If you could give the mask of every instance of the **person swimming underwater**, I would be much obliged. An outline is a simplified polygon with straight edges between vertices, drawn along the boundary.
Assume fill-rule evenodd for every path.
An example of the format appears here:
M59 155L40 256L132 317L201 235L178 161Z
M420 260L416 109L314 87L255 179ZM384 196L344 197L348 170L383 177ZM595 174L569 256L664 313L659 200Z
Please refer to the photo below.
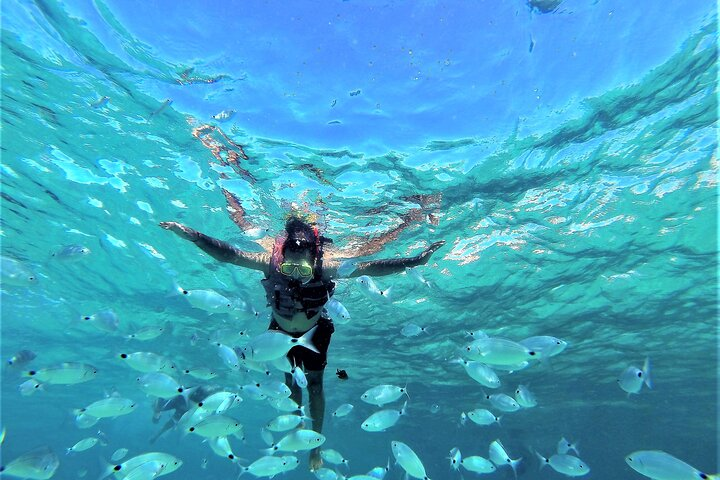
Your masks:
M276 238L272 250L258 253L243 251L225 242L208 236L182 224L174 222L161 222L160 226L193 243L218 261L263 272L265 278L261 281L272 313L268 329L284 332L297 338L317 326L311 341L319 353L300 346L295 346L286 354L290 363L305 370L312 430L322 433L325 409L323 378L330 341L335 329L332 320L322 309L333 295L335 288L333 278L337 278L341 262L333 259L324 259L324 246L333 242L321 234L316 226L305 221L298 216L292 214L286 221L284 234ZM446 241L437 241L414 257L373 260L358 262L350 277L369 276L381 276L403 272L406 268L426 264L434 252L444 245ZM291 399L302 405L302 389L293 382L292 374L286 373L286 383L291 390ZM310 470L316 470L322 466L319 447L310 451Z

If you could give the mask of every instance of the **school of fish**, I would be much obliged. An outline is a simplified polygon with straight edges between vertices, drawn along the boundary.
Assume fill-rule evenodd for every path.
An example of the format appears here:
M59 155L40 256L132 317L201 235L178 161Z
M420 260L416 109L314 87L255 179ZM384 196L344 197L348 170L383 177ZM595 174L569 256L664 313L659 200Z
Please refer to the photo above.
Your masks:
M410 445L419 443L419 439L392 440L386 449L395 461L349 477L350 462L337 450L324 447L326 436L306 428L306 409L290 399L290 390L283 380L286 372L300 388L308 388L304 371L286 360L287 351L296 346L316 350L311 341L317 326L297 338L277 331L265 331L253 336L246 331L216 332L206 340L208 352L215 350L227 372L244 373L247 383L217 391L195 402L189 401L200 381L214 381L219 373L206 366L178 366L171 358L132 346L169 334L167 325L139 327L128 333L122 329L122 319L110 308L83 315L77 321L109 334L122 335L128 342L128 350L116 354L115 360L137 387L125 397L117 392L101 394L72 410L78 432L138 411L137 396L164 399L180 396L190 406L174 427L183 435L199 435L213 454L235 464L239 475L248 474L260 478L271 478L298 468L301 463L298 453L320 448L324 465L312 473L320 480L337 479L354 480L383 479L392 468L398 468L407 478L430 479L423 461ZM516 339L492 336L482 330L467 331L468 342L457 346L457 356L450 361L467 374L467 387L483 391L486 402L459 414L461 426L469 419L478 429L497 424L502 431L501 417L535 407L540 403L527 384L508 385L507 380L514 372L530 369L564 352L569 344L558 338L547 335ZM487 445L487 458L480 452L464 456L457 447L451 450L449 472L467 471L483 476L507 468L516 478L519 464L534 461L540 470L546 467L571 478L588 475L592 468L580 458L578 442L571 443L563 437L552 451L534 451L535 458L521 458L508 451L499 438ZM31 350L20 350L7 359L5 367L25 377L17 387L24 397L41 391L50 396L56 385L71 386L94 381L104 373L91 364L74 360L46 364ZM380 384L371 386L357 399L375 409L368 417L354 419L359 430L371 435L392 429L412 412L412 400L405 385ZM136 446L119 447L102 468L99 479L112 476L119 480L148 480L178 472L185 461L168 452L141 451L124 460ZM660 450L648 450L629 453L624 461L633 471L653 480L717 479ZM54 476L62 461L49 447L38 447L0 466L0 476L46 480ZM255 311L244 301L230 299L212 289L187 290L176 286L177 293L193 308L203 310L209 315L228 314L236 310ZM41 278L27 265L17 259L2 257L2 281L11 288L33 288ZM617 378L618 385L628 396L640 393L643 387L652 388L650 358L646 358L641 368L629 365ZM246 432L239 407L243 401L264 402L276 415L257 432ZM392 286L379 286L371 277L363 276L347 283L358 288L369 301L386 306L393 302ZM249 434L260 436L267 446L250 460L237 456L229 439L243 440ZM109 445L100 429L95 436L86 436L65 447L65 455L84 455L98 445ZM79 261L92 254L89 248L74 245L59 249L53 256L57 259ZM340 324L351 322L350 313L336 297L326 304L326 312ZM433 334L424 326L409 322L398 329L398 334L408 338ZM352 417L356 406L345 402L328 415L332 418ZM431 291L433 287L417 269L407 269L407 277ZM356 265L348 261L342 265L342 276L351 274ZM206 468L208 460L204 457L200 468ZM222 121L227 112L221 112L217 119ZM448 472L435 472L442 479ZM86 471L76 473L81 479ZM2 441L7 437L3 428Z

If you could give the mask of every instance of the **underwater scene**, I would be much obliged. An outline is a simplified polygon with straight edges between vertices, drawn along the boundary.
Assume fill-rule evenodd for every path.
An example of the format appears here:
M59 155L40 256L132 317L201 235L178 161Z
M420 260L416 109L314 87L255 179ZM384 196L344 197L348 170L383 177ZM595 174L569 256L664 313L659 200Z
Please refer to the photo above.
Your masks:
M121 480L178 479L519 479L676 480L716 478L718 467L718 211L717 207L718 25L717 2L648 0L340 1L5 0L0 4L2 43L0 203L2 353L0 478Z

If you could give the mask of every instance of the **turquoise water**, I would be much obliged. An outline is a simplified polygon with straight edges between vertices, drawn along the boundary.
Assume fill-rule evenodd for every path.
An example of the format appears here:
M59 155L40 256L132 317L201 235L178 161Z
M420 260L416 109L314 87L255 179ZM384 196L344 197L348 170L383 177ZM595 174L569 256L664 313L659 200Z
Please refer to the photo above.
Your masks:
M2 282L2 357L27 348L38 356L24 368L2 370L3 464L36 446L47 445L60 455L59 479L98 478L99 461L123 446L134 456L154 449L174 454L185 462L173 478L233 478L238 469L196 438L173 430L151 447L146 440L160 427L151 422L151 400L136 385L137 372L120 363L120 352L152 351L169 357L181 368L205 366L221 372L216 382L233 390L253 377L224 367L208 337L230 342L238 329L257 335L267 327L268 313L258 273L220 264L158 226L159 221L176 220L247 250L260 251L262 236L279 232L291 207L314 214L336 246L347 253L374 239L374 258L414 255L434 240L448 241L420 271L433 286L430 290L406 274L377 278L380 287L394 289L393 303L375 303L362 294L355 280L338 280L337 296L353 320L335 327L325 384L327 447L339 450L351 463L345 474L361 474L392 459L390 441L401 440L416 450L432 479L459 478L446 459L451 448L487 457L488 444L499 437L513 458L523 456L519 479L564 478L547 467L540 471L532 449L550 455L561 436L580 442L580 453L595 479L644 479L625 464L624 457L635 450L664 450L705 471L717 471L717 12L710 2L566 1L547 14L520 1L446 3L354 2L229 2L214 6L185 2L97 2L4 1L2 11L2 256L18 261L38 278L33 284ZM460 425L460 413L489 405L478 386L453 360L473 329L515 340L550 334L570 343L553 361L501 376L503 393L529 384L539 406L504 415L501 426ZM385 433L367 433L358 426L375 408L359 400L364 390L384 382L408 387L408 414ZM86 362L98 368L95 380L77 385L49 385L27 397L18 390L27 372L63 362ZM266 402L247 399L232 414L245 425L245 442L230 440L236 454L249 462L261 456L260 426L278 414ZM116 392L137 402L135 412L80 430L71 411ZM251 308L212 314L189 306L176 289L212 289ZM646 356L652 360L653 388L628 397L615 382L627 365L641 366ZM80 318L110 308L120 320L117 332L102 331ZM70 456L64 450L100 429L108 444ZM144 326L169 326L159 338L143 341L125 338ZM399 332L408 321L427 328L428 334L407 338ZM350 417L334 420L329 414L345 401L356 405ZM305 453L299 468L278 478L310 478ZM67 255L72 244L89 248L88 255ZM237 111L227 122L211 118L225 109ZM506 466L487 478L512 478ZM231 219L227 199L243 206ZM394 465L386 478L402 478L402 468ZM337 368L348 370L347 382L334 377Z

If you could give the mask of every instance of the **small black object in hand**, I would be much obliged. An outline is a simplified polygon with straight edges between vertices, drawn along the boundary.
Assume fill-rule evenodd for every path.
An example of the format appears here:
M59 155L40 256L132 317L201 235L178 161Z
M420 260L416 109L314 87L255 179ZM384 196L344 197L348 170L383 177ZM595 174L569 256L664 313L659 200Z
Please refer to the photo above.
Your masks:
M337 369L336 374L338 378L342 380L346 380L349 378L347 373L345 370Z

